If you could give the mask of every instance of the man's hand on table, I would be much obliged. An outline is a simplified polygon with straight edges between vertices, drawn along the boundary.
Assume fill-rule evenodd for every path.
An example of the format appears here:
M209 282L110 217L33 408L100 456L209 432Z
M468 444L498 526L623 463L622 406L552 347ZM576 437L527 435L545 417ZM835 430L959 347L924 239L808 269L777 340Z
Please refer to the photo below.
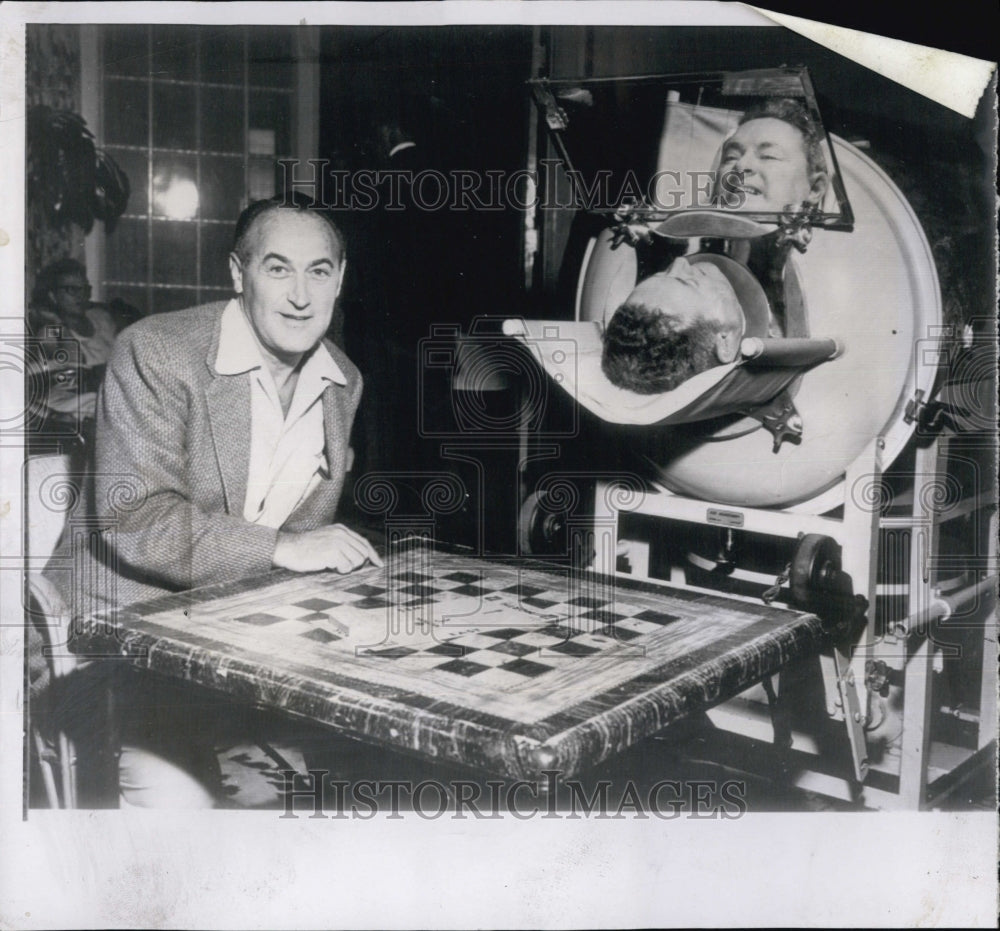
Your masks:
M300 533L287 533L279 532L272 559L274 566L300 572L308 572L330 569L346 574L360 567L367 561L380 568L384 563L368 540L340 523Z

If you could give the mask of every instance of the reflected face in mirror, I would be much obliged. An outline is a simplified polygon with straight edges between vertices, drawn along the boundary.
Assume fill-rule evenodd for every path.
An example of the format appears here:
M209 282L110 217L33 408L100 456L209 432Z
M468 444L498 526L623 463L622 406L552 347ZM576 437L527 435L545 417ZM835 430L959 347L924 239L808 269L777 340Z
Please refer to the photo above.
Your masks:
M780 212L790 209L799 209L804 201L819 203L825 190L825 172L810 169L806 137L798 128L777 117L762 117L744 122L723 145L719 167L720 181L724 192L720 200L724 206L745 211Z

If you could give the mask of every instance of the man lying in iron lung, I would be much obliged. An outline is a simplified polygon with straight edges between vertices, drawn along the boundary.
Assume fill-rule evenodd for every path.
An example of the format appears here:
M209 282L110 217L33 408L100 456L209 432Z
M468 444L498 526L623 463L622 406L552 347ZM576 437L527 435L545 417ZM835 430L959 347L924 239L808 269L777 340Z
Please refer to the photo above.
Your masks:
M745 317L734 290L722 272L709 263L690 264L685 258L677 258L666 271L657 273L641 281L614 314L606 328L602 353L602 370L613 384L640 394L654 394L672 390L685 380L711 367L735 360L745 328Z
M695 374L735 360L746 323L736 295L721 271L707 263L693 264L677 258L669 268L640 282L606 325L602 354L602 371L614 385L643 395L670 391ZM756 212L784 212L802 210L821 203L829 180L818 128L801 103L788 99L772 99L743 115L736 131L722 145L715 202L720 208Z

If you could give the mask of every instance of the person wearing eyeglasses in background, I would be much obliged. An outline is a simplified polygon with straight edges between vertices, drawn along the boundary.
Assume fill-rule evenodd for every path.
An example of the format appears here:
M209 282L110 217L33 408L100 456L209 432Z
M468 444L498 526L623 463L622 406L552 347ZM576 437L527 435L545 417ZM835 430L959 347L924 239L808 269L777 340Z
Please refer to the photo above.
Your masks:
M67 451L75 451L88 444L93 434L97 392L116 337L123 324L106 305L90 302L91 288L84 267L76 260L65 258L49 264L38 275L28 316L29 331L36 342L29 354L29 377L41 377L45 390L33 413L37 418L30 430L30 435L42 442L57 443Z

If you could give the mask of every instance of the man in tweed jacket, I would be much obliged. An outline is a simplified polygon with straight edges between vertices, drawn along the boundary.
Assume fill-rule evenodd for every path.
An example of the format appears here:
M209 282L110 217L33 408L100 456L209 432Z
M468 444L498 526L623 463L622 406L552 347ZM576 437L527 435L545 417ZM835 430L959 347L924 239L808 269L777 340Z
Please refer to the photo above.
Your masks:
M346 572L377 556L366 540L341 525L333 525L347 467L349 434L362 389L361 374L338 348L324 339L343 274L343 247L335 228L317 214L264 202L248 207L237 228L237 248L231 259L237 299L146 318L121 333L109 364L98 409L94 502L97 516L109 520L108 554L90 552L90 571L73 573L97 603L125 605L161 594L261 574L277 566L305 572L328 567ZM250 470L254 377L269 368L283 413L288 414L299 376L323 355L327 365L320 370L323 456L315 475L298 476L307 489L282 522L248 520L246 503ZM261 356L243 363L225 351L223 335L243 336L250 330ZM303 268L291 269L290 258L300 259ZM243 333L225 324L243 322Z
M74 554L67 539L56 552L54 563L73 562L73 571L50 572L74 613L142 601L170 592L262 574L276 567L305 572L328 568L346 572L380 559L366 539L334 521L348 463L350 430L363 386L359 372L339 349L325 340L344 273L344 243L338 229L322 215L270 201L251 205L239 219L230 263L236 299L146 318L121 334L109 363L98 406L93 509L103 533ZM159 746L176 728L147 723L139 728L147 739L141 755L126 743L120 771L123 798L142 804L210 804L187 777L191 766L150 768L149 759L173 760L178 749ZM74 586L86 602L72 601Z

